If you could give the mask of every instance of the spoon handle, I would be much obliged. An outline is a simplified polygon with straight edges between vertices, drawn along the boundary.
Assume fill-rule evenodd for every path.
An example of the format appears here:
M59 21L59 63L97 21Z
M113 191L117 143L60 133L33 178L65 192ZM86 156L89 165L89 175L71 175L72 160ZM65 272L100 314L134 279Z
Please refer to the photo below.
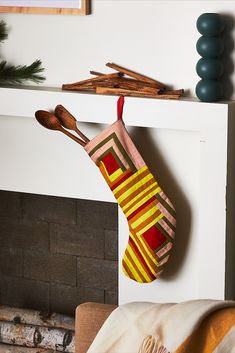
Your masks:
M76 126L75 130L78 135L85 141L86 141L86 143L90 141Z
M60 131L65 134L72 139L84 147L86 144L85 142L80 139L76 137L72 134L66 130L61 127Z

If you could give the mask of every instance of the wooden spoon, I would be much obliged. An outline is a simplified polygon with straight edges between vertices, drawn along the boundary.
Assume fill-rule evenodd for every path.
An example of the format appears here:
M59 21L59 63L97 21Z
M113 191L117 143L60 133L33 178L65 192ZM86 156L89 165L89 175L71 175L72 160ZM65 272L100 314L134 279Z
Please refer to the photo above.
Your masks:
M59 120L62 126L68 129L75 131L86 143L90 141L77 127L76 122L76 120L73 115L66 110L62 105L57 105L54 112L56 116Z
M49 112L41 110L40 110L35 113L35 116L38 122L44 127L52 130L56 130L60 131L68 136L81 145L85 147L86 143L80 139L76 137L72 134L64 129L63 128L60 123L59 119L55 116Z

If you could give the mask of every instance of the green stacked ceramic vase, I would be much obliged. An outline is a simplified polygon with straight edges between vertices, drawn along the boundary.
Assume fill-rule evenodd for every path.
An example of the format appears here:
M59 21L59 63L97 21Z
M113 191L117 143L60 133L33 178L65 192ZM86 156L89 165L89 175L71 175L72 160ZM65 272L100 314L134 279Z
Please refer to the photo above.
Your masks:
M215 102L221 100L223 97L223 85L220 80L224 70L223 63L220 57L224 50L224 43L221 34L224 29L224 22L222 16L216 13L204 13L197 19L197 28L202 36L198 40L196 45L197 51L201 57L197 63L196 70L201 79L196 86L196 95L201 101L208 102Z

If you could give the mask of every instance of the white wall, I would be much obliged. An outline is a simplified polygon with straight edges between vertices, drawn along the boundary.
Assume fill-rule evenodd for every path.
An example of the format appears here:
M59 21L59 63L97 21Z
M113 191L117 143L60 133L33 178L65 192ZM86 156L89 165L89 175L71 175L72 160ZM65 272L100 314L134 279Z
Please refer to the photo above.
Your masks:
M19 14L1 14L0 18L5 19L10 29L9 38L0 48L1 57L15 64L28 64L40 57L46 70L46 86L60 87L62 83L72 82L88 77L90 68L98 71L111 72L105 68L105 62L112 61L157 79L176 88L186 88L189 95L194 95L194 88L198 79L194 68L199 57L196 52L195 45L199 35L195 26L196 20L202 12L217 12L225 14L229 29L233 28L226 39L228 52L233 47L235 39L234 19L235 15L235 1L164 1L132 0L92 0L92 16L70 16ZM195 289L191 282L194 277L203 282L196 270L195 259L192 255L192 251L202 257L202 248L197 252L197 243L198 233L202 238L204 233L199 232L197 226L198 185L195 185L193 176L196 170L200 171L195 138L194 134L187 135L182 139L179 131L168 146L170 152L176 142L178 151L185 146L188 138L191 142L190 148L183 153L191 152L195 158L190 161L191 168L187 165L189 174L185 175L182 170L177 174L174 163L169 159L171 175L176 175L176 181L171 177L166 179L164 189L174 201L174 191L177 185L184 185L187 195L188 208L192 209L190 240L187 245L188 252L184 259L184 266L179 266L178 274L173 275L175 286L178 280L189 280L188 285L179 288L188 288L181 294L192 298L192 293ZM21 158L27 162L32 159L33 151L37 154L43 132L36 131L36 125L24 118L19 118L17 125L15 119L10 127L18 126L17 133L18 139L25 140L24 144L14 139L15 145L11 143L11 148L1 149L3 158L8 154L14 155L13 149L20 144L19 153L25 148L25 155L21 152ZM166 102L129 99L125 107L126 119L139 114L138 105L143 102L142 111L156 114L156 120ZM78 95L77 108L83 118L97 108L97 113L106 104L105 115L111 104L105 103L107 98L94 101L87 96ZM153 133L151 128L152 143L159 152L161 166L157 169L161 179L165 180L168 158L161 158L161 151L158 139L167 144L166 132ZM213 114L197 114L196 108L190 108L188 114L196 120L204 119L206 124L210 122L208 131L213 130L211 120L215 118ZM44 136L43 145L46 141L54 147L53 140L58 141L60 149L64 148L64 154L69 153L63 137L56 133L52 142L52 133L48 132L48 141ZM235 87L235 79L232 68L235 54L230 52L226 61L226 67L231 76L231 83L226 85L229 89ZM12 156L4 169L5 180L11 183L11 189L17 190L13 179L15 175L8 170L14 160ZM218 298L217 293L224 289L224 284L216 278L219 288L209 282L202 287L215 292L207 296ZM182 113L183 105L178 111L168 109L170 124L178 124ZM182 245L188 233L183 222L183 207L179 223L183 230L183 238L181 231L177 236ZM160 281L163 290L172 281L170 268L167 276ZM27 132L29 128L35 129L34 149L30 148L27 154L27 147L33 140ZM62 181L70 171L68 164L57 180ZM29 172L22 168L20 174L22 181L28 177ZM6 128L2 129L8 138L3 139L7 144L14 135L6 134ZM42 99L38 97L38 108L46 109ZM198 103L198 107L209 109L210 105ZM12 99L16 108L21 105L21 101ZM136 145L144 149L146 139ZM224 200L224 189L220 187L221 200ZM206 296L197 289L195 296ZM52 106L63 101L49 101ZM87 104L95 104L92 108L85 109ZM127 113L132 101L134 108ZM156 109L150 109L151 104L156 104ZM121 245L125 243L128 235L123 238ZM0 188L4 189L1 175ZM206 256L199 264L203 267ZM179 152L178 160L183 161ZM179 194L181 202L185 199ZM201 145L206 145L205 141L201 141ZM1 119L2 125L7 121ZM183 123L188 124L186 117ZM179 259L179 251L175 256ZM53 181L54 173L50 174ZM216 279L208 276L212 281ZM178 169L181 164L177 162ZM84 105L85 96L87 103ZM220 208L223 203L219 202ZM221 105L216 105L219 109ZM197 237L192 236L197 233ZM190 277L192 271L194 275Z
M189 96L194 96L194 87L199 79L195 71L195 66L199 57L194 46L199 36L195 24L199 14L206 12L216 12L224 14L227 23L226 40L226 72L225 76L227 89L225 98L235 98L235 93L233 89L235 85L235 78L232 74L235 55L232 51L235 37L234 21L235 13L235 1L199 1L117 0L92 0L92 14L88 16L76 16L21 14L1 14L0 18L5 19L10 29L9 38L0 48L1 56L13 64L29 64L34 60L40 57L46 70L46 86L60 87L62 83L68 83L87 78L91 69L106 72L112 71L104 66L106 62L112 61L161 81L176 88L185 88ZM228 74L232 80L227 82Z

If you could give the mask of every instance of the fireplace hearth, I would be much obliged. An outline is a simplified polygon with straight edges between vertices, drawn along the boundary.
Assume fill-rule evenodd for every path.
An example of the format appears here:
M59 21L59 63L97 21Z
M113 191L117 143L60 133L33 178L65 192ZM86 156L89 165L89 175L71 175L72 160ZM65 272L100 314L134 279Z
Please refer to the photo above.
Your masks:
M23 308L50 311L73 316L76 306L83 302L90 301L104 303L117 304L117 287L118 277L117 270L118 244L117 225L117 205L113 203L32 194L6 191L0 191L0 304Z

